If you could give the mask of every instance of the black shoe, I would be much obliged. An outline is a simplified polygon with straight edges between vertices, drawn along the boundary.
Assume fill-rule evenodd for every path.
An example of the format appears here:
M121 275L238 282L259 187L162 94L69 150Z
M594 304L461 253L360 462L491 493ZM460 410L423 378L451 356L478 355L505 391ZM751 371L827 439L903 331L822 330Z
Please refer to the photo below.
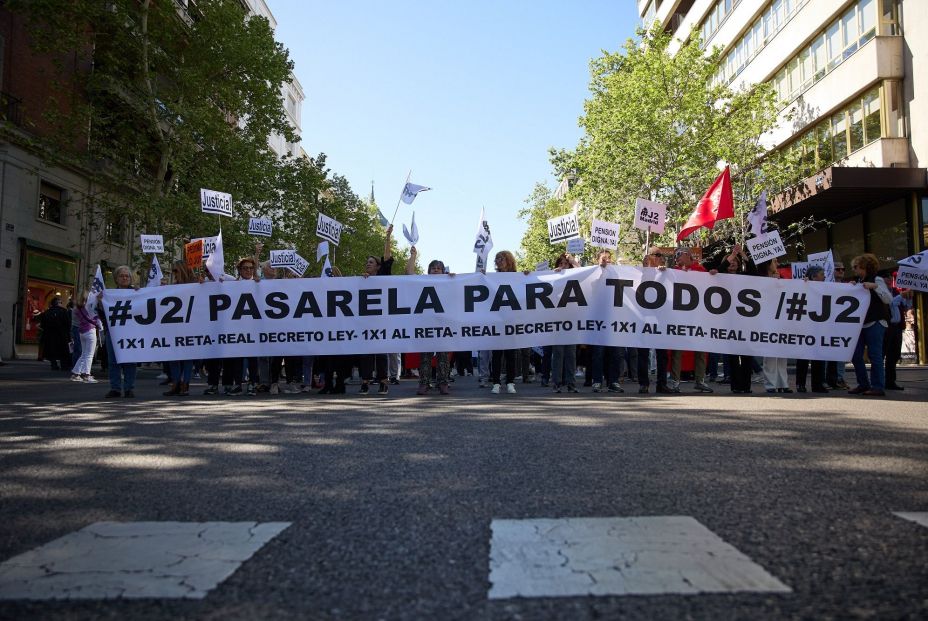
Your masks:
M364 395L369 393L369 384L367 383L362 383L359 393L360 394Z
M204 390L203 394L206 395L217 395L218 393L218 386L214 385L210 385Z
M655 392L662 394L676 394L680 392L679 388L672 388L668 386L658 386Z
M798 393L806 393L807 391L807 389L805 385L797 385L797 389L796 389Z
M333 389L328 387L323 388L316 393L318 394L333 394Z
M123 395L124 398L134 398L135 396L134 391L132 390L126 390Z
M885 387L886 389L891 390L904 390L905 388L897 384L890 384Z
M229 396L241 396L243 392L241 384L237 384L229 388L226 389L225 394Z
M378 394L379 394L383 395L388 394L389 390L388 384L385 382L380 382L379 385Z
M390 384L397 385L401 384L400 383L399 379L396 377L390 377L389 380Z
M826 394L830 392L828 388L825 386L822 386L818 387L813 387L810 392L817 393L822 393Z
M648 394L649 392L649 386L640 386L638 390L639 395L640 394Z
M107 398L117 398L122 396L122 395L121 391L117 390L111 390L104 396Z
M793 390L787 387L788 388L779 388L777 389L779 393L793 393Z

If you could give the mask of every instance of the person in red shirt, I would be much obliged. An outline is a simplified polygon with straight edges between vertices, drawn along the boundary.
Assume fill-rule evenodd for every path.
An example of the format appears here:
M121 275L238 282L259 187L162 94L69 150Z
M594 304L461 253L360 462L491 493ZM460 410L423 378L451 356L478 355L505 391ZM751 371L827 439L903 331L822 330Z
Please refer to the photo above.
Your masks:
M694 390L698 392L709 393L715 392L705 383L706 357L706 352L694 352L694 369L695 381ZM676 262L675 269L685 271L708 272L703 266L694 261L691 249L684 247L679 247L676 252ZM671 375L672 383L671 388L679 391L681 368L682 350L674 350L671 356Z

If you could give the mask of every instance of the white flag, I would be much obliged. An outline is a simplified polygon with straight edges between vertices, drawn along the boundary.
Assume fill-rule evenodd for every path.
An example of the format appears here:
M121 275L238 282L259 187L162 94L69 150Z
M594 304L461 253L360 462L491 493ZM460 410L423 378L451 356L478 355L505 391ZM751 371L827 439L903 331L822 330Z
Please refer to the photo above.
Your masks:
M97 296L105 291L105 284L102 269L98 263L94 279L89 290L85 307L86 312L90 315L94 315L96 311L96 307L98 302Z
M212 276L215 281L218 282L224 279L224 255L222 237L221 231L216 237L215 248L206 261L206 268Z
M327 254L320 277L325 278L333 276L333 272L331 264Z
M764 233L764 229L766 225L767 213L766 191L764 189L761 193L753 209L747 214L747 219L749 223L750 232L758 236Z
M323 240L318 244L317 249L317 262L320 261L323 256L328 256L329 252L329 243L327 240Z
M419 239L419 235L417 227L415 221L415 216L413 211L412 217L411 228L411 232L404 223L403 227L403 231L404 235L411 245L415 245Z
M145 288L151 287L160 286L163 275L159 262L156 256L152 254L152 262L148 274L148 278Z
M402 202L406 204L412 204L418 193L421 192L431 190L431 188L407 182L403 190L401 197Z
M484 208L482 208L473 251L477 255L475 272L486 272L487 266L487 259L493 245L490 229L486 220Z

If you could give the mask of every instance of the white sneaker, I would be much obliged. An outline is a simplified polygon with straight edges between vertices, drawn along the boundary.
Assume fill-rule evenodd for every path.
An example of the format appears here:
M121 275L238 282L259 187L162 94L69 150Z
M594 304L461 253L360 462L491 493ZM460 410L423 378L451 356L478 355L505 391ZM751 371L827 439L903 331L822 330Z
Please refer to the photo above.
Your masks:
M511 383L507 383L507 393L514 394L516 393L516 389L515 384Z
M70 380L70 381L75 382L82 382L84 381L82 377L78 374L72 374Z
M293 394L301 392L299 386L293 383L286 383L284 387L280 391L290 394Z
M597 393L601 392L602 387L601 383L592 383L592 392Z
M278 394L280 393L280 389L278 383L274 383L270 386L269 393L272 394Z
M93 376L89 375L82 380L86 383L98 383L98 379L97 381Z
M500 384L493 384L491 391L492 394L499 394L500 392L500 388L501 388Z
M168 377L165 373L161 372L155 379L162 380L168 379Z

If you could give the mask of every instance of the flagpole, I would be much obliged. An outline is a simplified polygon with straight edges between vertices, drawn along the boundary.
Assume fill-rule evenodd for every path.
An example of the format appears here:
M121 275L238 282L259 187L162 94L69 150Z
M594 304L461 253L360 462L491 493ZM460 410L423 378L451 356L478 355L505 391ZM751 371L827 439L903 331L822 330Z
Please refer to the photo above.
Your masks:
M411 177L411 170L410 168L405 184L404 182L403 190L397 202L395 210L393 216L391 217L390 224L392 225L399 208L400 204L402 200L403 193L405 192L406 185L408 184Z

